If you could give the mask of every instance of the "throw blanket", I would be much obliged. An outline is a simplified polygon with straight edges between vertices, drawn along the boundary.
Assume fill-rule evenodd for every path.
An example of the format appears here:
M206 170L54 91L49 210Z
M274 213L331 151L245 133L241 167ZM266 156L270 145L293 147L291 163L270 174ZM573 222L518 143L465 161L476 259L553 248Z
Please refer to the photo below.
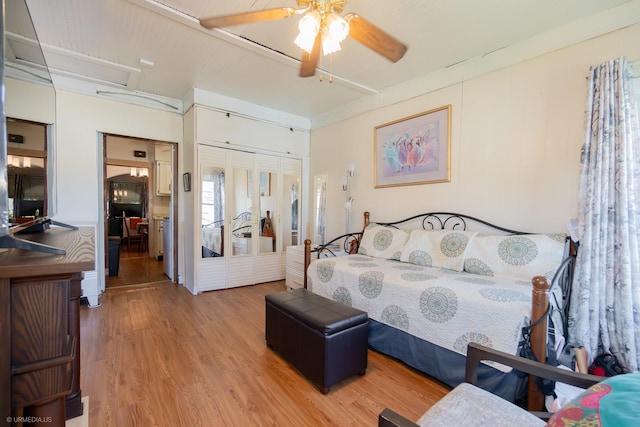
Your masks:
M352 307L366 311L370 318L399 329L444 348L463 354L469 342L475 342L512 354L516 354L521 335L521 328L529 322L531 299L531 283L507 278L481 276L469 273L421 266L397 261L370 257L359 254L312 261L308 269L309 287L313 292ZM497 364L491 365L507 373L511 369Z

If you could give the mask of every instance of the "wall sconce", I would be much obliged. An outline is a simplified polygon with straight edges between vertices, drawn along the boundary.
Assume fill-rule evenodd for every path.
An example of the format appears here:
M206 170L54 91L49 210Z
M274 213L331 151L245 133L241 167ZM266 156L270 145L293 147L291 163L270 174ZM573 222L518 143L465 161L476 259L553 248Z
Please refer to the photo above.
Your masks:
M350 212L351 212L352 209L353 197L349 197L346 201L344 205L345 209Z
M348 165L347 170L346 176L343 178L342 183L342 187L343 191L348 191L349 187L349 180L354 176L355 170L355 165L356 164L352 163Z

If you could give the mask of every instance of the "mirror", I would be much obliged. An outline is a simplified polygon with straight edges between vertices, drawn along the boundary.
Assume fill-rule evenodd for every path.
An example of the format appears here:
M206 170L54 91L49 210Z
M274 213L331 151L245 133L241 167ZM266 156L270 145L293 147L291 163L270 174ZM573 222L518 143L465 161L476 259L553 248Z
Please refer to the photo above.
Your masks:
M7 119L7 130L8 134L7 155L8 201L8 211L10 224L22 224L47 215L47 172L46 145L47 125L14 119Z
M65 251L44 245L36 245L15 239L11 235L32 225L38 226L49 221L47 217L55 215L56 202L55 181L54 133L52 124L55 120L55 92L42 50L32 23L26 0L11 0L3 3L0 22L0 29L5 39L1 46L0 82L3 94L0 112L0 247L22 247L23 249L61 254ZM50 155L34 155L30 153L11 154L13 163L16 155L18 167L23 168L28 158L45 159L42 166L44 173L35 176L18 171L11 171L13 187L11 201L9 195L8 134L7 117L25 118L45 123L46 144L43 150ZM17 80L33 83L33 93L27 94L22 91L13 89L17 84ZM46 193L41 196L41 186Z
M326 202L327 180L327 174L319 174L314 177L314 204L315 208L314 217L314 245L321 245L325 243L326 235L325 237L326 229Z
M231 223L232 255L238 256L243 255L249 255L253 253L252 240L253 233L252 212L252 201L253 187L251 171L244 168L233 168L233 202Z
M299 228L300 220L299 202L300 192L300 177L293 175L283 175L284 185L284 207L283 230L283 249L288 246L297 245L301 243L299 240L300 232Z
M277 174L271 173L264 171L259 171L259 196L260 226L259 253L270 253L275 252L276 246L276 220L277 210L275 193L277 188Z
M224 256L224 229L225 207L225 173L224 169L219 167L203 166L201 173L201 202L202 252L202 258L219 257Z

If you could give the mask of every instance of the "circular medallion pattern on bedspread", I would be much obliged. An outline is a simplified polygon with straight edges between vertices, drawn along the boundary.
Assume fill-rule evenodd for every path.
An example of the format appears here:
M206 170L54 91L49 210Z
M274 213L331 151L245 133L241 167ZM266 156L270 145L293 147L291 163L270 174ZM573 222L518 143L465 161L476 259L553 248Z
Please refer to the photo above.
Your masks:
M456 339L453 345L454 349L462 353L462 354L466 354L467 347L470 342L475 342L488 347L493 347L492 341L485 335L481 333L475 332L467 332Z
M405 273L401 274L401 278L406 281L410 281L414 282L419 281L423 281L435 279L438 277L431 275L423 273L415 273L411 272L413 273Z
M350 292L344 287L338 287L334 292L332 298L335 301L343 304L347 306L352 307L353 305L352 298Z
M525 265L533 261L538 256L538 250L536 244L530 239L523 237L517 236L504 239L498 246L498 252L501 259L507 264L519 266Z
M479 259L475 258L467 258L464 262L464 271L472 274L476 274L486 276L494 276L493 272L484 262Z
M440 248L443 254L448 257L453 258L461 256L466 248L469 240L467 236L461 233L450 233L443 237L440 244Z
M457 311L458 303L456 294L451 289L435 286L427 288L423 291L420 297L420 309L424 316L429 320L436 323L445 323L454 317Z
M373 299L379 296L382 291L383 285L384 275L382 272L374 271L367 271L369 272L362 273L359 277L359 289L363 296L369 299Z
M469 283L481 285L495 285L495 282L491 280L487 279L480 278L466 277L456 277L455 280L466 283Z
M409 318L407 314L403 309L396 305L388 305L383 311L381 315L381 321L387 324L398 328L404 330L409 330Z
M321 281L326 283L331 279L333 275L334 269L336 263L333 261L322 261L317 264L317 270L318 276Z
M359 268L371 268L379 266L375 263L371 262L352 262L348 264L350 267Z
M412 265L396 265L392 267L399 270L416 271L423 271L424 269L418 266Z
M413 250L409 255L409 263L421 266L432 267L432 258L427 252L420 250Z
M479 291L480 295L487 299L497 302L513 302L517 301L522 302L529 302L530 300L525 293L518 291L506 289L492 288L486 288Z
M382 251L388 248L391 244L393 240L393 233L389 230L379 230L375 235L373 241L374 249Z

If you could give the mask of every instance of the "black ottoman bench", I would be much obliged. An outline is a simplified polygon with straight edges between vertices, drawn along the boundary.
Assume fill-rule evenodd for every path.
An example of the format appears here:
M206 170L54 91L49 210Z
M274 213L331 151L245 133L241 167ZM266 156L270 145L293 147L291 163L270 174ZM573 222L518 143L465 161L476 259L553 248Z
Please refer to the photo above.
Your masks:
M355 374L364 375L366 371L367 361L368 318L367 313L328 299L304 289L296 289L266 295L266 344L305 376L308 380L317 385L325 395L331 386Z

